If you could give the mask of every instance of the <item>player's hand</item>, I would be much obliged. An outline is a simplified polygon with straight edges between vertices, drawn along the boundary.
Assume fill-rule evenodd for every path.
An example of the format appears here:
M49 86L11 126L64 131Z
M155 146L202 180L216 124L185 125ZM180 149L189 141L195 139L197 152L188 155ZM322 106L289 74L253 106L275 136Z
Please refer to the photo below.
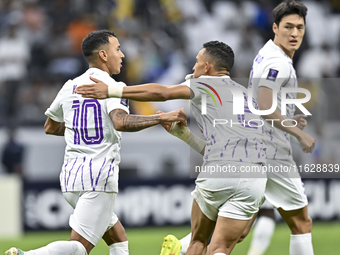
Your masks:
M172 123L173 122L163 122L162 121L161 126L163 126L164 130L165 129L168 133L171 127ZM159 110L155 113L157 114L161 114L165 112Z
M77 87L75 90L76 93L80 94L84 97L91 98L99 99L103 99L108 98L108 85L100 80L97 79L91 76L90 75L90 79L95 82L95 83L78 86Z
M293 117L293 118L297 123L297 127L302 130L307 126L307 120L304 118L307 118L307 116L302 114L298 114Z
M178 128L185 126L187 127L187 115L184 111L184 107L180 110L173 111L166 113L159 111L155 112L162 115L162 122L161 124L169 133L171 129Z
M315 138L303 132L301 132L301 134L297 139L303 146L303 148L302 148L305 153L312 153L314 149L315 145Z

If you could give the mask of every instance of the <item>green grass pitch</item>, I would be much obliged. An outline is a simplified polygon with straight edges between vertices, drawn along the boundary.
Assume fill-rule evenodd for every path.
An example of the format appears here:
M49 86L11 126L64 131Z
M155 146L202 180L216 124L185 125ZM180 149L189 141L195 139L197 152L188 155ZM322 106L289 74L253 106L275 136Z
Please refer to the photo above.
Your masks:
M130 228L126 229L127 235L129 239L129 247L131 255L159 255L164 235L165 236L170 233L175 235L180 238L186 235L190 231L190 227L167 227L163 228ZM340 246L340 222L330 222L324 223L318 222L313 224L313 235L314 253L317 255L334 255L339 254ZM69 236L69 232L39 232L37 233L27 233L20 238L7 240L3 238L0 239L0 254L4 254L5 250L13 246L16 246L24 250L34 249L45 245L53 241L60 240L68 240ZM289 241L290 233L288 228L285 224L281 223L277 224L273 238L269 248L266 253L266 255L285 255L289 254ZM232 254L246 255L247 250L249 246L252 232L242 243L237 244ZM100 255L109 254L108 249L103 240L92 250L91 255Z

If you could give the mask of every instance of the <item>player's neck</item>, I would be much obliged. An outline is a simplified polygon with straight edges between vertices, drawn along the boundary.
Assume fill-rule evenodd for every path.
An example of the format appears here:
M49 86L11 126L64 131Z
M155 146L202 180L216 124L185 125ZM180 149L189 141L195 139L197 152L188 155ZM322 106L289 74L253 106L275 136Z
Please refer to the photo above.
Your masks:
M210 76L228 76L231 74L227 71L213 71L208 74Z
M281 48L285 53L285 54L291 58L292 60L295 53L295 51L289 51L281 45L278 41L274 39L274 44Z
M108 73L111 77L110 71L109 73L109 70L106 65L100 65L93 63L89 63L89 68L96 68Z

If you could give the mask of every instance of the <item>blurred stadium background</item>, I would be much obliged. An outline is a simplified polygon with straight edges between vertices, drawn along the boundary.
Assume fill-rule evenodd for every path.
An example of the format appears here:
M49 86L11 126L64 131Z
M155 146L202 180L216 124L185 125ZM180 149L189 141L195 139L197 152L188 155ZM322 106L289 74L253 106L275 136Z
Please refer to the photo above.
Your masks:
M0 252L10 246L23 244L22 249L34 248L61 238L68 239L68 219L71 209L62 196L59 188L58 177L63 158L65 142L61 137L46 136L43 131L44 113L65 81L82 73L88 67L81 54L80 43L89 32L98 29L110 29L116 33L120 41L122 50L126 57L123 64L122 73L113 77L130 85L153 82L169 85L181 83L186 74L191 72L198 51L206 41L219 40L229 44L235 51L235 65L230 76L246 85L253 58L266 41L273 38L271 9L282 1L274 0L243 1L196 0L0 0L0 149L2 161L0 165ZM117 199L116 211L126 227L131 246L131 254L158 254L163 236L171 232L181 237L189 231L191 201L190 192L194 186L194 180L189 178L190 156L194 155L182 142L168 135L161 128L156 127L137 133L124 133L122 141L122 161L120 169L120 192ZM314 153L310 155L303 154L294 140L294 157L298 164L340 164L340 158L340 88L339 84L340 68L340 0L312 1L304 0L308 8L306 36L301 48L294 56L294 63L299 79L299 85L311 91L312 98L305 106L314 115L308 118L307 132L317 138L317 145ZM315 223L313 239L316 254L338 254L340 230L340 174L335 174L332 179L325 175L305 174L303 179L310 202L309 212ZM158 109L166 111L184 107L189 111L185 102L177 100L164 103L142 103L130 102L131 112L138 114L152 114ZM267 254L288 254L289 230L284 224L279 224ZM234 251L234 254L245 254L250 237ZM93 254L107 253L104 243L100 243ZM8 173L7 164L12 166L14 173ZM199 157L190 159L199 161Z

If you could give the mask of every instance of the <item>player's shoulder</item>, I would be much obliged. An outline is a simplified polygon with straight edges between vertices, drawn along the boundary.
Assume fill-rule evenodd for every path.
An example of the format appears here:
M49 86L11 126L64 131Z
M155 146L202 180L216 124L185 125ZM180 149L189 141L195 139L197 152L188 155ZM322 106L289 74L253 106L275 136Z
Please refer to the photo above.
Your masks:
M262 48L261 50L260 48L259 55L263 57L263 62L277 62L279 61L286 64L289 64L290 61L286 54L282 51L282 49L278 46L271 40L269 40Z

